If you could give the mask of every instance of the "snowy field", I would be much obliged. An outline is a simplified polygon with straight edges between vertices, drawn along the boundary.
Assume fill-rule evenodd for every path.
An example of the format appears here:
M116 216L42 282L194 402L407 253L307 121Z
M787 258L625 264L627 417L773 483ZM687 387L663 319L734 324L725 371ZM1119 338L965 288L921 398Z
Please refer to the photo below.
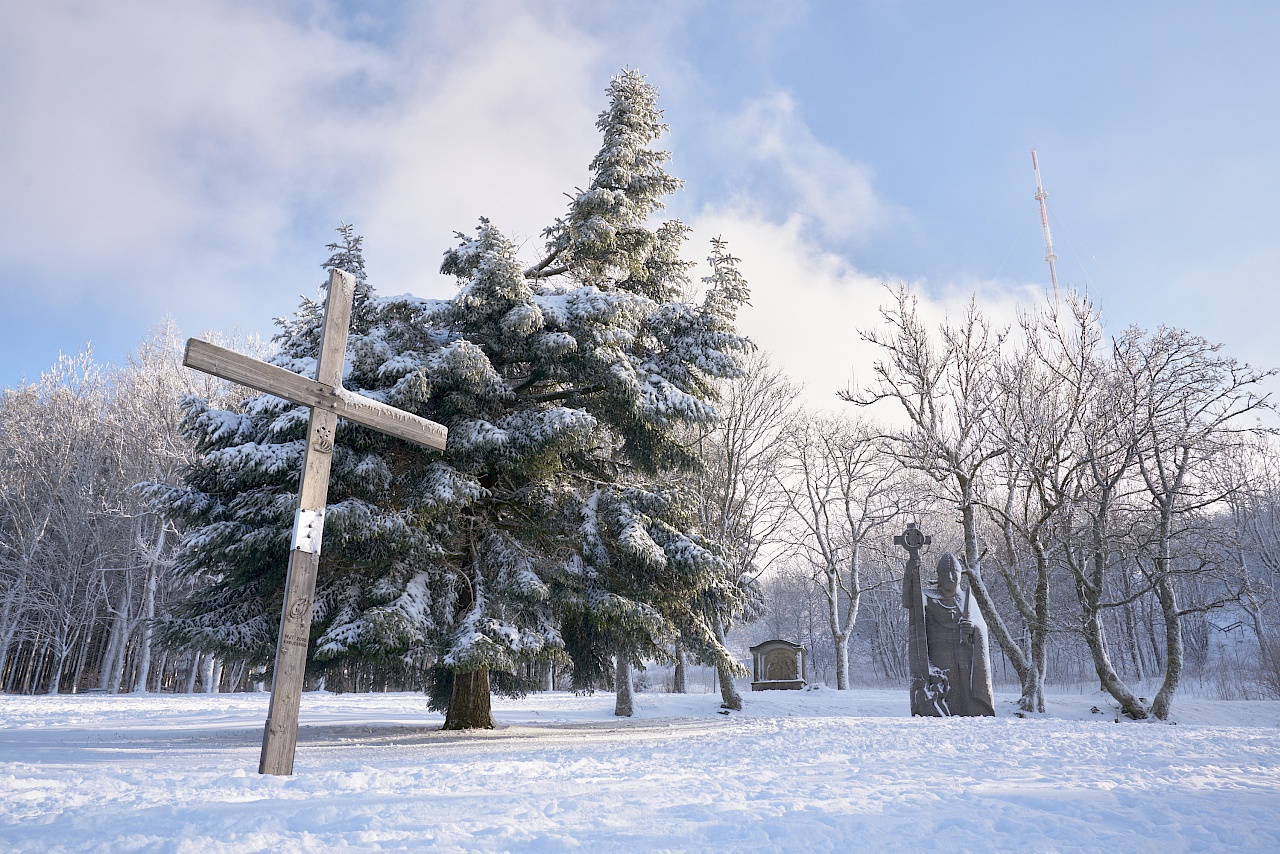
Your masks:
M267 695L0 697L0 851L345 851L349 850L616 851L658 850L813 851L886 850L1026 851L1280 851L1280 702L1179 701L1176 723L1117 723L1099 695L1055 695L1050 717L1023 720L1012 716L1012 697L1000 695L998 719L910 719L904 691L747 693L745 712L721 716L715 695L640 694L635 719L615 719L610 695L545 694L494 702L500 729L478 733L444 733L420 694L305 695L295 777L260 777L255 770Z

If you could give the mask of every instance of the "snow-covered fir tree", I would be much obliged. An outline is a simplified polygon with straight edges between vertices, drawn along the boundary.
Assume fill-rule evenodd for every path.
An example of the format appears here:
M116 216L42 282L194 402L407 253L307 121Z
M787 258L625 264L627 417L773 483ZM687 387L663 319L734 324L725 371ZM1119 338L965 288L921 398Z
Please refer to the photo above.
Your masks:
M441 456L355 425L339 424L312 630L317 667L356 656L414 668L430 664L450 727L492 726L488 698L494 673L507 685L523 663L542 658L570 659L581 687L609 681L611 656L622 671L645 657L665 658L677 638L706 662L736 669L710 625L716 610L732 611L740 593L719 547L696 531L694 507L672 473L697 463L679 438L690 426L714 421L716 383L739 373L748 342L734 330L734 314L747 295L740 277L713 274L701 303L687 302L689 264L679 258L688 229L676 220L649 227L649 219L681 182L665 172L666 153L651 147L664 130L653 87L629 70L610 82L609 106L597 122L605 138L588 187L573 198L567 216L548 229L546 257L524 269L511 242L487 220L446 254L442 270L459 278L460 290L451 301L374 296L364 277L360 241L346 226L328 264L355 274L358 283L345 386L448 426L450 443ZM186 421L203 454L183 486L156 495L191 526L180 562L201 584L188 610L169 626L170 638L266 662L273 648L307 412L272 396L259 396L233 414L190 401ZM298 372L314 371L322 303L308 299L282 326L276 363Z

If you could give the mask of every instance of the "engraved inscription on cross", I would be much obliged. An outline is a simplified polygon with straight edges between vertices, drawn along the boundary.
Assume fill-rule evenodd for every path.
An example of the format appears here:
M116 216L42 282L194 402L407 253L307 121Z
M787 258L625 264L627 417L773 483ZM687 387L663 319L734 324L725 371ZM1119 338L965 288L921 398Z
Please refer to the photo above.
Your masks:
M197 339L188 339L184 361L185 365L310 408L310 418L288 564L271 699L262 744L259 774L291 775L296 747L299 706L303 683L328 486L338 416L382 432L438 450L446 448L446 427L344 389L341 384L355 283L350 274L334 269L330 275L316 381Z

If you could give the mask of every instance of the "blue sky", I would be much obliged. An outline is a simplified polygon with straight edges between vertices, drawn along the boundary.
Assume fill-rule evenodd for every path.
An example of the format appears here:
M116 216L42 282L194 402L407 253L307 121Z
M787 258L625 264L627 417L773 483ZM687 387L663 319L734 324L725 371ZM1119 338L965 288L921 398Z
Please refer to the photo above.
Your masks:
M1280 3L417 3L0 3L0 385L35 377L58 356L92 343L102 360L118 360L166 313L190 334L235 327L261 334L316 286L333 226L345 219L365 234L371 279L382 292L444 296L453 286L434 271L452 235L485 214L535 252L538 231L563 209L563 193L584 182L607 78L623 66L639 67L659 88L672 132L673 170L688 182L669 210L694 226L694 257L719 233L742 258L756 297L743 325L819 398L866 371L868 357L854 330L874 324L884 281L910 281L940 316L976 292L997 319L1047 285L1028 150L1038 148L1064 283L1086 287L1100 300L1109 326L1174 324L1225 344L1229 353L1264 367L1280 366L1280 341L1271 329L1280 304L1280 110Z

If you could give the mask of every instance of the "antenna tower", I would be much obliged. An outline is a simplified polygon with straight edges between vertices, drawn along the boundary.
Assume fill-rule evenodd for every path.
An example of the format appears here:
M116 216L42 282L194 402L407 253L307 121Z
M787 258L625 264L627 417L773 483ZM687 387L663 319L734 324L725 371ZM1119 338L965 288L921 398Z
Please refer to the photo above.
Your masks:
M1038 201L1044 242L1046 251L1045 259L1049 266L1054 296L1057 297L1058 290L1055 265L1057 257L1054 251L1047 209L1045 202L1047 194L1043 189L1039 169L1036 149L1032 149L1031 154L1036 178L1037 192L1034 198Z

